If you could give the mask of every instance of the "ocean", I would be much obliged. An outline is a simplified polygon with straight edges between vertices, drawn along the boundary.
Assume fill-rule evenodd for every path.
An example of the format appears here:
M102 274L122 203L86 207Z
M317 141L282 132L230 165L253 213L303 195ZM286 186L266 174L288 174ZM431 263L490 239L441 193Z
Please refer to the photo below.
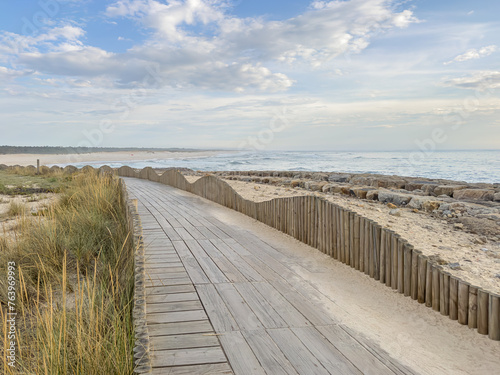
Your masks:
M320 171L335 172L380 174L447 179L470 182L500 183L500 149L491 151L435 151L426 153L418 151L365 152L335 152L281 151L221 153L215 156L160 160L152 158L148 160L120 162L107 161L77 164L78 167L89 165L96 167L106 164L112 167L119 167L125 165L135 168L143 168L147 166L155 168L182 167L200 171L262 170Z

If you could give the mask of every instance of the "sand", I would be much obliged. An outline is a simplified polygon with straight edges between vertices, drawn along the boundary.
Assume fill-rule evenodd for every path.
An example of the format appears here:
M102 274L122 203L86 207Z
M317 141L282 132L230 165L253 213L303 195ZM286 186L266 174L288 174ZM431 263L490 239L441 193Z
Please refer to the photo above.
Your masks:
M72 164L88 162L112 162L139 161L155 159L163 160L166 159L181 159L213 156L217 155L231 153L231 151L181 151L177 152L163 151L134 151L130 152L100 152L84 154L14 154L0 155L0 164L25 166L30 165L35 166L39 158L41 165L64 164Z
M362 200L344 195L316 193L302 189L294 189L250 182L225 180L244 198L258 202L280 197L287 197L303 195L319 195L340 206L352 210L365 217L372 219L399 234L427 256L438 255L444 263L459 263L461 270L453 270L447 267L449 272L474 285L500 293L500 243L477 243L482 241L479 236L456 229L448 222L431 216L423 212L414 213L411 209L400 208L402 216L398 217L389 214L390 208L377 201ZM199 176L185 176L190 182L194 182Z

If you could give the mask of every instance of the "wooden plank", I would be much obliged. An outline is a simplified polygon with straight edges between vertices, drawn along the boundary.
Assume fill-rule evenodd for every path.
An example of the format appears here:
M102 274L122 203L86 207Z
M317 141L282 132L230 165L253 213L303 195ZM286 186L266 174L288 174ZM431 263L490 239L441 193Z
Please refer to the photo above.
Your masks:
M275 310L271 304L266 300L263 297L255 288L251 283L235 283L234 286L253 311L265 328L280 328L287 327L286 323L280 315Z
M449 280L450 275L447 273L443 271L441 271L440 278L440 313L443 315L448 316L449 314L449 298L450 300L449 293L450 293Z
M244 337L267 374L278 375L298 374L297 372L272 340L265 330L257 330L253 331L243 331L242 333Z
M317 304L310 300L308 301L305 295L293 290L287 285L281 282L272 282L273 287L279 291L289 303L293 305L303 315L311 322L316 325L324 325L337 323L330 318L330 314Z
M150 304L163 303L173 302L192 301L197 301L199 298L197 292L189 292L187 293L173 293L165 294L147 295L146 302L149 306Z
M458 280L455 276L451 275L450 278L450 294L449 311L449 315L450 319L455 320L459 319L458 318Z
M199 365L181 366L173 367L153 368L151 374L154 375L229 375L233 373L228 363L221 363L219 364L207 364Z
M291 329L299 339L308 349L319 360L323 367L332 374L362 374L362 372L358 369L333 345L314 327L306 327L304 328L291 328Z
M213 326L216 332L223 332L237 330L239 327L215 288L215 286L211 284L196 285L197 291Z
M458 287L458 321L460 324L467 325L468 323L469 300L469 284L461 280L460 279Z
M229 282L229 281L224 274L207 254L201 246L196 240L184 240L185 243L193 255L196 259L203 270L212 283L225 283Z
M228 331L218 337L226 353L229 362L233 370L236 375L265 375L266 373L259 362L252 350L241 334L241 332L236 331L232 332Z
M268 303L272 305L275 310L283 319L289 326L297 327L310 326L313 324L306 318L289 302L274 288L270 284L261 282L259 283L251 283L257 290L265 299Z
M471 328L477 328L477 301L478 287L472 285L470 286L469 287L469 296L468 317L468 327Z
M163 336L155 336L150 339L151 349L152 351L161 350L185 349L192 348L197 348L206 347L219 346L219 342L217 336L212 334L200 333L196 333L194 334L177 335Z
M183 322L153 324L148 326L149 336L151 337L155 336L176 335L195 333L208 333L213 332L213 328L208 319L204 319L206 320Z
M148 303L147 308L147 314L154 313L161 313L182 311L197 310L203 310L203 306L199 300L194 300L190 301L169 302L163 303L153 303L155 304Z
M183 293L194 292L195 290L194 286L191 284L188 284L184 285L165 286L159 287L152 287L146 288L146 294L147 296L160 294L164 294Z
M229 310L241 329L251 330L264 328L261 322L236 290L232 284L226 283L222 283L220 284L216 284L215 287L224 301L228 309Z
M344 325L340 327L345 331L351 336L356 337L356 341L360 343L364 348L384 365L390 369L393 373L398 374L417 374L409 368L401 364L398 360L393 358L387 352L380 348L380 346L376 345L370 340L362 336L362 334L354 331L348 327Z
M359 342L337 325L331 325L316 327L319 332L339 351L363 374L386 374L391 373L390 369L364 348Z
M264 279L260 273L247 263L238 250L244 249L236 241L232 240L227 243L220 239L216 240L212 240L210 241L238 270L248 281L263 281Z
M182 262L193 282L195 284L209 283L210 281L200 266L195 258L191 253L183 241L172 241L175 248L181 258Z
M300 374L326 375L330 373L324 368L320 362L307 348L290 329L280 329L267 330L269 334L288 360Z
M147 313L146 318L148 325L163 323L185 322L192 321L203 320L208 318L204 310L195 310L191 311L170 312L166 313Z
M223 273L228 280L232 282L246 282L247 280L243 274L232 264L230 260L223 255L221 251L214 246L209 240L200 240L198 242L213 261Z
M158 367L181 366L197 364L222 363L226 362L226 358L223 351L220 347L207 347L203 348L182 349L170 350L157 350L150 352L152 368Z

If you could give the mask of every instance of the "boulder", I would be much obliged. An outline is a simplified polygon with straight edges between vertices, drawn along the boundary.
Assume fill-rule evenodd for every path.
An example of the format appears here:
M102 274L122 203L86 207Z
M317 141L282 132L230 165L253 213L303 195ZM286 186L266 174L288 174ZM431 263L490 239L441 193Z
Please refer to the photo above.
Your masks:
M422 191L428 195L433 195L433 193L436 187L439 185L430 183L429 184L425 184L421 187Z
M427 202L432 202L436 201L434 197L424 196L412 196L412 200L408 203L408 207L419 210L424 208L424 204Z
M436 196L445 195L452 197L453 197L454 191L456 191L467 188L467 186L465 185L440 185L435 188L433 192Z
M341 174L333 173L335 174L330 174L328 177L328 181L333 182L348 182L351 178L352 176L348 174Z
M374 190L376 189L369 187L354 187L350 189L350 195L354 196L361 199L366 199L368 191Z
M312 181L308 181L306 182L305 183L305 187L307 190L316 191L322 191L323 186L327 184L326 182L318 182Z
M493 197L493 200L497 202L500 202L500 191L499 193L495 193Z
M298 187L300 186L300 182L302 181L299 180L292 180L290 184L291 187L294 188Z
M366 195L366 199L371 200L378 200L378 190L369 190Z
M494 199L495 191L487 189L462 189L454 192L453 197L459 200L474 200L491 201Z
M341 190L342 186L334 184L325 184L322 189L323 192L328 193L341 193Z
M379 189L378 192L378 200L384 203L391 203L395 204L399 206L408 204L412 198L412 196L410 195L399 193L384 189Z
M414 181L410 181L412 182L407 182L405 185L405 189L409 191L420 190L424 184L424 182Z
M4 170L8 169L8 166L4 164L0 164L0 170Z
M427 212L432 212L439 209L441 202L430 200L423 203L422 208Z
M313 179L317 181L328 181L329 179L329 178L328 174L324 173L317 172L319 173L314 173L312 176Z

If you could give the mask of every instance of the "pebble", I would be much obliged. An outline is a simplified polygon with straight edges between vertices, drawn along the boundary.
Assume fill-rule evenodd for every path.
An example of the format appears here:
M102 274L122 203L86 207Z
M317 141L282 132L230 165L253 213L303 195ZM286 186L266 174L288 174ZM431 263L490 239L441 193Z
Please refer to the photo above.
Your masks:
M400 217L401 215L401 210L397 209L391 209L389 212L389 214L393 216L397 216Z
M458 262L456 263L449 263L448 265L450 269L455 270L461 270L460 264Z
M454 226L455 229L462 229L464 228L464 224L462 223L455 223Z
M481 251L486 252L490 251L486 248L481 248Z

